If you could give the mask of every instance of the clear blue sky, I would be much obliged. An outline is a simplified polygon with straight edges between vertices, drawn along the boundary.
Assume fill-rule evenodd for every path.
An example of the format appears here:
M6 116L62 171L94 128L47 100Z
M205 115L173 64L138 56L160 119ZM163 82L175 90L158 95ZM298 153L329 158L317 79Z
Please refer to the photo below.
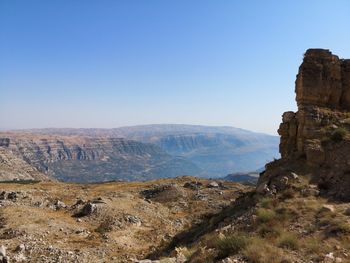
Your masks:
M350 58L350 0L285 0L266 1L190 0L110 0L63 0L59 1L35 0L0 0L0 128L85 127L117 127L127 125L162 123L177 123L215 125L226 125L275 134L283 111L296 109L294 98L294 80L305 49L312 47L328 48L341 57Z

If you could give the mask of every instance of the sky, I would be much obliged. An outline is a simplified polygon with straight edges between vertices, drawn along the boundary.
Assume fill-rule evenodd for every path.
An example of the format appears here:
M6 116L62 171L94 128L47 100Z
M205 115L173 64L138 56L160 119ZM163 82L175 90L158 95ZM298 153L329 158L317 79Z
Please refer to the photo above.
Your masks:
M231 126L276 135L283 111L296 110L294 87L295 78L304 53L309 48L326 48L343 58L350 58L350 0L264 0L109 0L64 0L58 1L36 0L0 0L0 129L14 129L56 127L107 128L134 125L168 123Z

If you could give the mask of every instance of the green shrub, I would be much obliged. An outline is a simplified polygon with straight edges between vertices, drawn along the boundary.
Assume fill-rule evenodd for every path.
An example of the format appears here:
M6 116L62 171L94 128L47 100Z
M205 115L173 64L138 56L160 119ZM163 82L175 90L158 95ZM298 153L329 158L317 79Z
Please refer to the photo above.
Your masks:
M266 209L275 207L276 206L278 201L277 199L273 199L269 197L267 197L263 198L260 202L260 206L263 208L267 208Z
M282 249L274 246L270 244L263 239L253 238L255 239L252 239L250 244L243 250L243 253L247 260L252 263L269 263L273 262L277 263L284 262L293 262L284 254Z
M247 235L243 234L238 234L230 236L221 238L220 237L216 237L213 241L212 243L214 248L218 251L218 257L220 258L224 258L230 255L236 254L243 249L249 244L249 238Z
M343 220L339 219L333 219L329 222L329 226L327 227L327 231L328 235L335 235L346 234L350 233L350 224L347 222Z
M331 137L332 141L336 142L340 142L341 141L347 136L348 132L348 130L344 128L340 127L340 128L335 129L331 135Z
M264 238L274 237L279 237L283 231L282 227L278 225L276 225L272 226L263 224L259 227L258 231L259 235Z
M257 221L261 223L266 223L271 221L276 218L276 213L272 210L271 209L259 208L257 211Z
M275 210L277 219L280 221L283 221L290 220L299 216L299 212L296 209L292 208L281 207Z
M286 248L292 250L298 250L299 246L299 241L296 235L292 233L283 233L280 237L278 241L278 246L282 248Z

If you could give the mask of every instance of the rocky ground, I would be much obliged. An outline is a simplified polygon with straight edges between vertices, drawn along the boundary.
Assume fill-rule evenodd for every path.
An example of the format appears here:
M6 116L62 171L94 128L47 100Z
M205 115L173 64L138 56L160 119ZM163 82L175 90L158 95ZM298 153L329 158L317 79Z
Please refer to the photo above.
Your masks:
M136 262L166 244L170 243L175 236L204 221L211 215L217 213L250 188L246 186L226 182L222 184L214 181L201 180L193 177L183 177L179 178L146 182L131 183L77 184L67 184L54 182L26 183L15 182L11 183L0 183L0 255L12 262Z
M178 253L185 255L185 262L198 263L202 262L241 263L302 263L321 262L325 263L336 262L350 262L350 203L334 201L321 195L317 185L311 184L307 177L292 173L280 180L285 189L276 191L268 191L262 195L255 191L247 193L238 199L228 207L210 219L207 223L193 228L174 243L164 246L148 257L157 259Z

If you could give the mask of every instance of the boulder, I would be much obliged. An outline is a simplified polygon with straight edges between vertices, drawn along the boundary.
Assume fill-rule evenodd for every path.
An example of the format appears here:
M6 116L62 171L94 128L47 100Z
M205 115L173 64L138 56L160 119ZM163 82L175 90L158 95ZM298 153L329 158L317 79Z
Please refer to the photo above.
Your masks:
M77 215L77 216L81 217L86 216L88 216L96 212L97 210L97 205L93 203L89 202L87 203L86 203Z
M213 181L214 182L210 182L208 185L208 188L219 188L219 184L217 182Z
M203 184L200 182L196 181L192 181L190 182L186 182L183 187L186 188L194 190L197 190L201 188Z
M335 212L335 209L333 205L326 204L322 206L321 211L327 212L331 212L331 213Z

